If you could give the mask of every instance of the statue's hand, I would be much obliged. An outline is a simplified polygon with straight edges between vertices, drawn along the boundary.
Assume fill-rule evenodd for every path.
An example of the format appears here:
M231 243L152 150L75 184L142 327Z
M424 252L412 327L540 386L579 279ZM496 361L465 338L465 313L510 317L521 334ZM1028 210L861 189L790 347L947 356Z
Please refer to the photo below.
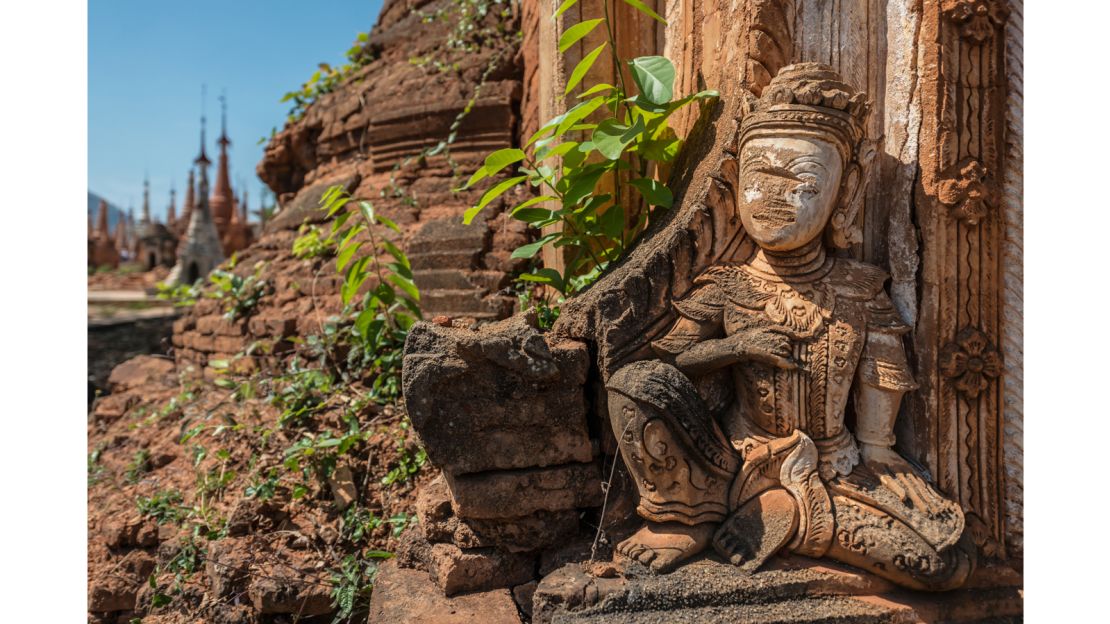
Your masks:
M766 328L755 328L739 332L729 337L734 351L741 361L748 360L759 362L786 370L792 370L797 368L797 364L791 357L793 350L790 338L781 332Z

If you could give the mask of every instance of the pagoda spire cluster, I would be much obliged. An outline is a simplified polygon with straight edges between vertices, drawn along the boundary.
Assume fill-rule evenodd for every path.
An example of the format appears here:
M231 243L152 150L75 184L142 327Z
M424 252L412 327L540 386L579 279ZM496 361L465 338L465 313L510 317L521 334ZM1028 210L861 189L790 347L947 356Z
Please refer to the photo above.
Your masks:
M174 267L174 273L182 273L181 280L188 278L190 267L186 266L183 272L177 271L183 254L194 257L200 249L207 258L193 267L202 277L226 257L250 245L254 239L254 232L249 220L246 189L242 193L242 200L238 199L231 183L229 149L232 144L228 134L226 97L221 94L221 128L216 143L218 151L214 188L209 189L208 166L212 164L207 152L204 114L201 115L200 151L189 169L180 215L176 205L176 188L172 185L164 224L151 216L149 176L144 176L141 212L138 221L121 215L113 232L109 230L109 207L103 200L98 208L95 228L90 217L89 232L89 266L118 266L121 261L133 260L145 265L147 270L159 266ZM220 258L215 259L212 248L213 239Z

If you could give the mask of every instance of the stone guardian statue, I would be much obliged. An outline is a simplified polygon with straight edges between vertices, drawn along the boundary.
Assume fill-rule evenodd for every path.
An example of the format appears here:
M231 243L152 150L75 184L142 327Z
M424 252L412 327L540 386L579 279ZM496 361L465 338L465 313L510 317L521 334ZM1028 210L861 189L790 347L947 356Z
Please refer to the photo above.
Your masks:
M965 514L894 450L894 425L903 393L916 388L901 339L910 329L895 310L884 287L887 276L881 268L832 254L855 240L854 223L869 157L863 130L869 107L865 98L827 66L807 62L784 68L751 104L739 130L738 214L752 244L750 254L711 266L697 277L690 291L672 303L678 318L666 336L650 344L657 358L630 363L611 376L607 385L609 412L622 457L640 494L637 511L647 524L617 547L617 553L664 573L712 545L724 558L745 569L755 570L781 550L813 557L826 557L861 568L906 587L938 591L961 586L975 567L975 549L964 533Z

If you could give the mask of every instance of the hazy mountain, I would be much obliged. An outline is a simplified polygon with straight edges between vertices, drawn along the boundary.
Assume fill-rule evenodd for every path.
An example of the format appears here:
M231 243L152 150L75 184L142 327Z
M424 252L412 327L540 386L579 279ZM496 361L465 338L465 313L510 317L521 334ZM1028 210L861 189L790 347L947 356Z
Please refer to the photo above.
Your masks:
M88 211L87 213L92 221L94 229L96 226L97 214L99 203L102 198L98 195L88 190ZM109 228L111 232L115 232L115 226L121 216L125 214L123 210L108 201L108 214Z

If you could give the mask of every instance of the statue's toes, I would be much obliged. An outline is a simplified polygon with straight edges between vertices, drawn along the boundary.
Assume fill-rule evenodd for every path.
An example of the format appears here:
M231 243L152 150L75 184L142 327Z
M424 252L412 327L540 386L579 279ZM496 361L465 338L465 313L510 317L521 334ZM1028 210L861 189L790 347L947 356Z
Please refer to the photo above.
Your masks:
M656 550L649 548L644 548L635 555L635 559L645 566L651 566L658 556L658 552Z
M642 548L642 546L637 542L631 539L626 539L618 544L616 548L616 552L624 556L629 557L633 557L633 551L637 548Z
M658 552L649 566L654 572L661 573L669 572L675 568L679 562L684 559L684 554L681 550L667 549L661 552Z

